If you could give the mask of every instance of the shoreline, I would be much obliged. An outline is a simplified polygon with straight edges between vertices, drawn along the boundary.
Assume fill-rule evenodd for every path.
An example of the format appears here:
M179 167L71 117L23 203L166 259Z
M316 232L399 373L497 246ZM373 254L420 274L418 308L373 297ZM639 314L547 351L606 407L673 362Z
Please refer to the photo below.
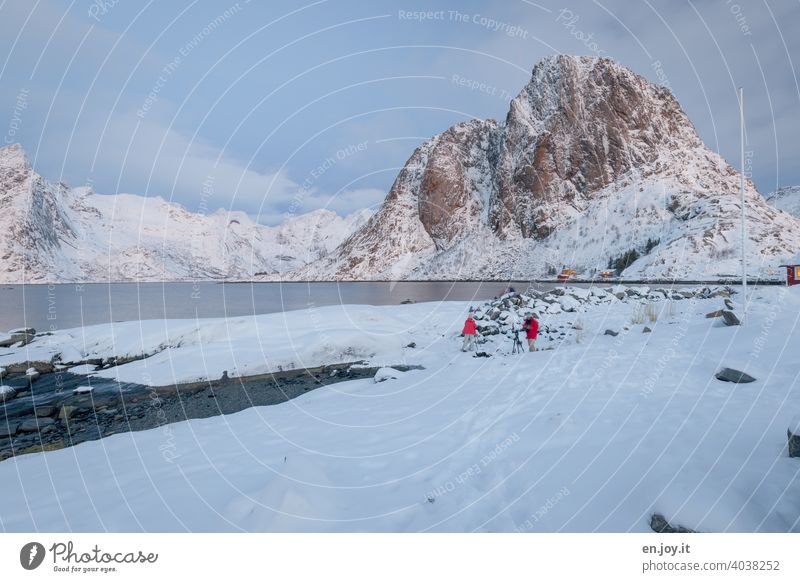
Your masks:
M70 447L87 441L98 440L111 435L163 427L181 421L231 414L253 407L281 404L318 388L344 381L373 378L379 368L358 361L255 375L161 386L149 386L134 384L117 384L119 390L75 395L70 388L74 385L91 383L90 376L67 373L66 389L58 393L43 393L38 399L35 392L17 397L25 401L10 400L3 407L3 416L0 420L0 431L14 433L0 437L0 462L21 455ZM34 385L54 380L58 371L43 375ZM21 430L25 424L39 426L31 430ZM415 368L415 366L392 366L399 370Z

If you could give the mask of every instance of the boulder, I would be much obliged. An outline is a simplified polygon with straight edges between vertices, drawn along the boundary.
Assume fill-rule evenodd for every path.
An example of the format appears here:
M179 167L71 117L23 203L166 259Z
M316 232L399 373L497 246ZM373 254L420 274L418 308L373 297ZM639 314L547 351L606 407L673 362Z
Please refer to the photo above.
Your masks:
M31 367L26 370L25 374L29 381L33 382L39 378L41 374L40 373L36 368Z
M0 367L0 379L2 379L6 377L8 372L7 371L4 367Z
M714 375L718 380L736 383L746 383L755 382L755 378L743 372L733 369L725 367Z
M741 323L737 316L732 312L727 310L723 310L722 313L723 321L726 326L737 326L741 324Z
M788 441L789 457L795 458L800 456L800 415L797 415L792 421L787 431Z
M644 326L643 331L643 333L651 333L652 331L652 329L650 327L646 326Z
M393 368L388 367L384 367L379 369L376 373L373 379L375 383L379 383L387 380L399 378L403 373Z
M669 523L663 515L655 513L651 516L650 527L655 533L696 533L696 531L679 525L674 526Z
M40 406L35 408L34 414L38 417L48 417L52 416L56 413L57 409L55 406Z
M68 405L63 405L60 409L57 418L62 419L62 420L71 418L77 409L77 407Z
M610 329L606 329L604 333L604 335L608 335L614 337L618 336L618 334L619 332L614 331Z
M714 318L721 317L723 314L724 310L717 310L706 314L705 318Z
M0 422L0 438L8 437L12 437L17 434L18 429L19 425L16 423Z
M18 428L19 432L36 432L45 427L53 424L56 422L51 418L32 418L22 422Z
M14 387L2 385L0 388L0 403L5 402L14 398L18 395L18 391Z

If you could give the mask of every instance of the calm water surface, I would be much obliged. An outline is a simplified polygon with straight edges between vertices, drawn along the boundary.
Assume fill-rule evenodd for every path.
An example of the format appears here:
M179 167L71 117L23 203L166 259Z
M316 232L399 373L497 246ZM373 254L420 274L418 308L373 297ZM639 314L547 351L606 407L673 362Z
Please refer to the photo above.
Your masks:
M27 285L0 285L0 332L19 327L32 327L41 332L104 323L148 319L239 316L268 313L338 304L360 304L381 305L398 304L405 300L421 301L466 301L490 299L505 292L510 284L520 291L528 287L528 282L403 282L391 283L369 282L325 283L142 283ZM538 289L551 288L555 284L535 284Z

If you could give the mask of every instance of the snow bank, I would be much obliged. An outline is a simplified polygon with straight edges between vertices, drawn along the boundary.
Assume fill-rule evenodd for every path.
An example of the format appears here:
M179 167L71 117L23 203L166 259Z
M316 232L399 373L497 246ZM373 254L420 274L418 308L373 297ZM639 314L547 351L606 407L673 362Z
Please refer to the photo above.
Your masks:
M395 307L319 311L327 325L350 343L355 340L344 333L344 313L352 315L350 334L372 338L374 352L426 367L388 382L352 381L317 390L281 405L248 409L236 414L185 422L142 432L120 434L65 450L23 456L0 463L0 482L6 483L0 506L5 531L536 531L649 531L649 516L656 511L683 526L702 531L800 531L798 461L785 455L786 430L798 413L800 389L796 381L796 354L800 353L800 336L795 329L800 298L779 288L752 290L745 326L716 328L703 315L719 306L722 298L675 302L673 314L665 300L650 333L642 333L643 324L631 322L634 304L615 300L586 306L583 312L547 316L553 330L542 351L511 356L511 343L501 334L489 336L479 348L494 356L482 359L459 351L459 334L468 304L423 304ZM258 323L257 329L276 355L289 338L315 338L302 352L324 358L324 336L309 334L310 313L296 312ZM238 339L222 334L225 324L209 322L198 331L192 324L160 322L144 332L186 342L195 334L239 348ZM723 362L751 370L760 382L733 386L712 377ZM201 351L184 343L170 348L177 357L184 348L202 363ZM229 325L240 332L255 322L236 318ZM107 337L96 330L91 333L100 351ZM581 317L582 338L568 326ZM602 335L610 327L621 331L617 337ZM416 348L397 348L412 337Z

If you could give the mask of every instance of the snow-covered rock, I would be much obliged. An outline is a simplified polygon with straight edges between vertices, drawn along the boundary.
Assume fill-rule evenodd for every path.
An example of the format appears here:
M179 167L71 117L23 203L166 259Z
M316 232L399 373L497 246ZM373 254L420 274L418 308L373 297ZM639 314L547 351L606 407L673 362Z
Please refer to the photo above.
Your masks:
M13 387L5 385L0 385L0 403L5 402L14 398L17 394L17 390Z
M387 380L400 378L399 377L405 373L390 367L384 367L379 369L378 369L373 379L374 382L377 383L383 382Z
M92 392L94 388L90 386L83 385L75 388L73 391L74 394L84 394Z

